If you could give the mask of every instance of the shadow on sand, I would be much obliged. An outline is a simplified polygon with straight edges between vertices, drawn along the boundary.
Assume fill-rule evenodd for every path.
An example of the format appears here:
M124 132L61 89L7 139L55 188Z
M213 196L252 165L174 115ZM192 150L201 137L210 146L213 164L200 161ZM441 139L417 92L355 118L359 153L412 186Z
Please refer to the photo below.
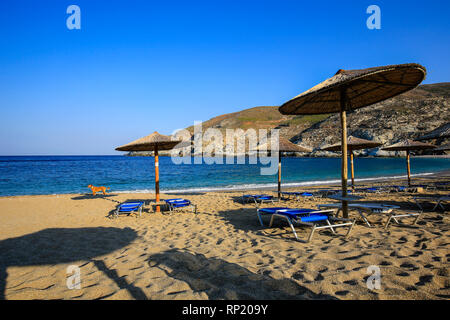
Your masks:
M56 228L46 229L30 234L14 238L11 238L0 241L0 300L5 300L5 293L7 277L7 268L13 266L36 266L62 264L85 260L92 261L100 271L104 272L107 276L117 283L118 287L127 289L134 298L141 299L145 298L144 293L139 289L122 282L113 270L109 270L101 260L95 260L95 257L107 254L124 247L137 238L136 232L130 228L125 228L97 227L95 228Z
M220 299L337 299L331 295L321 294L317 294L290 279L275 279L266 274L262 274L254 273L247 269L237 264L228 262L218 258L207 258L201 254L194 254L173 249L164 252L151 255L148 260L149 266L159 268L165 272L167 276L187 283L194 292L205 292L209 299L215 300Z
M112 199L109 198L112 197L118 196L118 194L105 194L107 195L100 194L96 194L95 196L91 194L83 194L85 195L81 195L70 198L73 200L84 200L99 199L103 199L119 203L119 201Z
M200 195L204 195L207 193L201 192L178 192L174 193L170 192L165 192L166 195L171 196L185 196Z

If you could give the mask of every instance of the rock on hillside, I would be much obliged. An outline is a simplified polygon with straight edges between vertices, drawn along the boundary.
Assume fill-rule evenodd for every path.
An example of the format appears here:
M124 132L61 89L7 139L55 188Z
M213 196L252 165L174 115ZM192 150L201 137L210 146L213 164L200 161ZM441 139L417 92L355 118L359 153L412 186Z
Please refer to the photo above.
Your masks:
M441 84L424 85L404 94L374 105L360 109L348 114L348 134L371 140L377 140L386 146L405 138L415 139L450 121L450 83L439 83ZM339 115L335 114L320 122L300 132L290 139L295 142L313 146L314 150L313 155L319 156L325 154L319 149L328 144L340 142L340 122ZM367 155L387 155L389 154L377 149L361 152ZM429 141L440 145L446 142L445 138L440 141Z
M403 138L415 139L445 124L450 122L450 83L438 83L424 85L401 95L374 105L357 110L348 114L348 134L358 137L371 140L377 140L386 146L394 143ZM256 130L261 129L280 129L280 135L294 142L308 146L314 149L310 156L338 156L334 153L319 151L326 145L340 142L340 122L338 114L298 116L281 115L276 106L264 106L247 109L237 112L218 116L202 123L203 132L209 128L215 128L220 130L224 138L226 129L235 129L240 128L244 130L252 128ZM387 153L377 149L360 151L361 155L376 155L380 156L395 155L395 153ZM449 139L427 141L439 145L450 143ZM186 128L192 134L194 130L193 126ZM203 146L211 146L210 143L204 143ZM248 151L248 142L244 148ZM227 141L223 141L224 146Z

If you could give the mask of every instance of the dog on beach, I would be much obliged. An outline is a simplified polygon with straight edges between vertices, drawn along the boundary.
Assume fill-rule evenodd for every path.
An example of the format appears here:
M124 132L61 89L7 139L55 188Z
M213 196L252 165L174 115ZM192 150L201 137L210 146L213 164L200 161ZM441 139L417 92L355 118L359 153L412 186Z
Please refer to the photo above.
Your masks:
M102 192L105 196L106 194L106 190L108 190L111 188L109 187L101 186L97 187L90 184L87 187L91 189L94 196L95 196L97 192Z

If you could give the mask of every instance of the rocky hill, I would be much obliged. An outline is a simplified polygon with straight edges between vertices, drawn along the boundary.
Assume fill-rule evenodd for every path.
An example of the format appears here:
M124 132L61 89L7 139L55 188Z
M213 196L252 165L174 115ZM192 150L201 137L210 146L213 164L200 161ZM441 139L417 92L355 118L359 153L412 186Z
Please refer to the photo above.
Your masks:
M403 138L415 139L435 129L440 126L450 122L450 83L438 83L424 85L401 95L374 105L360 109L348 114L348 134L367 139L382 142L385 146L394 143ZM280 134L293 142L305 145L314 149L312 156L332 156L337 154L320 151L323 146L340 142L340 122L338 114L299 116L288 116L279 114L277 106L264 106L247 109L242 111L218 116L202 123L203 131L209 128L216 128L222 131L225 138L225 129L269 129L276 128L280 129ZM377 149L361 152L367 155L390 155ZM439 141L428 141L439 145L448 143L448 139ZM186 129L193 133L193 126Z
M401 95L374 105L357 110L348 114L347 118L349 135L371 140L377 140L385 146L395 143L399 140L405 138L414 139L426 134L435 129L450 122L450 83L438 83L424 85ZM319 150L326 145L340 142L340 122L338 114L298 116L291 116L279 114L277 106L261 106L218 116L202 123L203 133L209 128L214 128L220 130L223 136L223 145L225 145L226 129L256 129L280 129L280 134L295 143L302 144L314 149L310 156L339 156L335 153ZM399 155L396 153L389 153L376 149L360 151L359 155L371 155L378 156ZM426 141L438 145L443 145L449 143L450 139ZM210 146L216 142L203 142L203 147ZM193 135L194 129L192 125L186 129ZM248 152L248 142L244 147Z

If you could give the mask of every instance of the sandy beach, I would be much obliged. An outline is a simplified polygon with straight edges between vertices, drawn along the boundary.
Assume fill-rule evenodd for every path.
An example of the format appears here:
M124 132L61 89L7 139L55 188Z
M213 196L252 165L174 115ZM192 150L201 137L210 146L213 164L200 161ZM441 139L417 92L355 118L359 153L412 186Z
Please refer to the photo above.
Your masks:
M0 198L0 294L3 299L450 299L449 263L450 259L450 233L448 212L439 211L431 212L432 204L425 205L425 213L416 225L411 225L412 218L405 218L402 225L393 224L386 230L381 226L387 217L372 214L373 228L367 227L359 220L348 239L341 228L336 236L327 231L320 231L310 243L296 242L287 224L281 221L271 228L260 226L257 220L255 204L240 204L241 192L217 192L163 195L162 198L186 197L198 206L198 212L154 213L150 205L145 207L142 217L124 216L114 219L108 217L120 202L137 199L150 200L154 195L138 194L119 194L112 192L106 196L76 195L22 196ZM385 193L365 195L366 201L399 204L402 208L417 209L410 193ZM366 269L372 265L379 266L381 273L381 289L369 290L365 281L370 275ZM289 207L315 208L317 204L334 202L329 199L286 201L274 204ZM81 289L68 289L67 280L72 273L66 269L72 265L80 267ZM304 239L309 232L309 228L297 227L298 235ZM446 194L446 191L425 191L425 194ZM357 218L356 213L350 212L351 217ZM263 207L275 206L265 203Z

